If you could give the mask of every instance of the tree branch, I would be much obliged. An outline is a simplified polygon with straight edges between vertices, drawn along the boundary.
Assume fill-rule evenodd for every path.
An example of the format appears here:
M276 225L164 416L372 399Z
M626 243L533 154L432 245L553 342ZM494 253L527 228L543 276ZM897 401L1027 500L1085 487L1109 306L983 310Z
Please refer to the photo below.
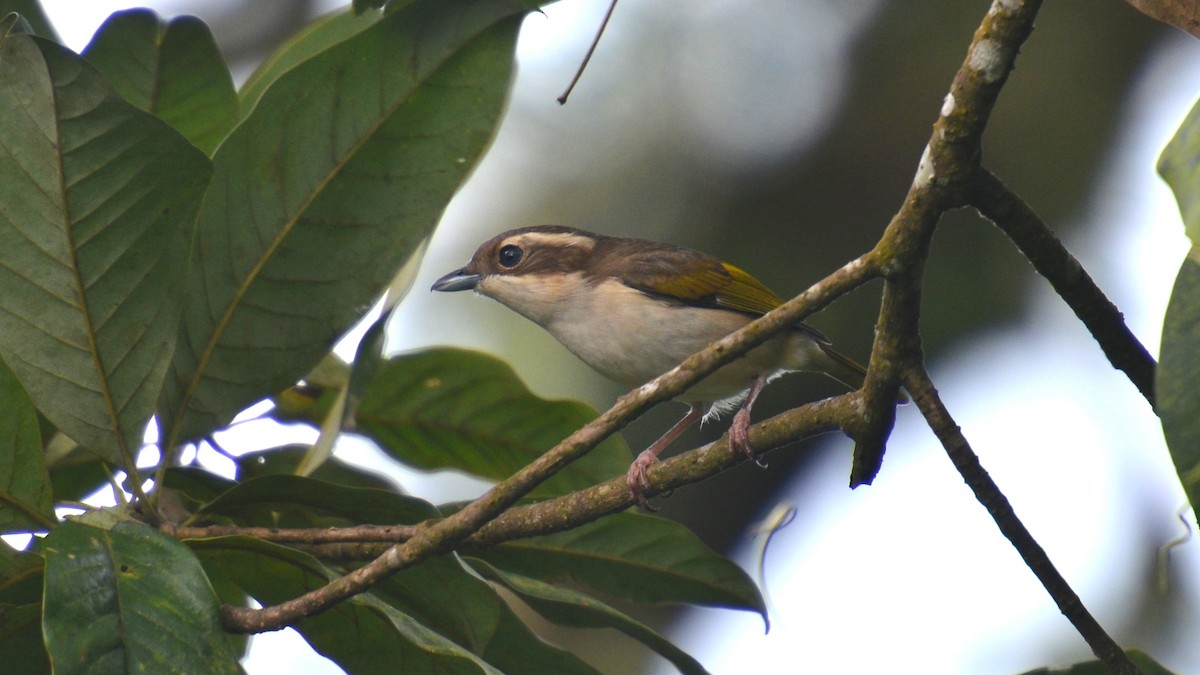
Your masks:
M622 476L597 485L545 501L509 508L455 546L455 550L487 548L509 541L568 530L624 510L635 504ZM403 543L412 538L419 529L431 524L390 526L364 525L340 528L297 528L293 529L215 525L202 527L174 527L164 523L159 529L179 539L199 539L232 535L241 535L298 547L319 556L344 560L361 560L382 555L377 545ZM762 453L768 453L813 436L837 430L857 415L859 393L851 393L801 406L753 425L750 430L752 445ZM743 452L730 452L726 435L711 443L653 464L649 472L654 487L647 494L657 494L701 481L747 461Z
M621 397L613 407L454 515L442 520L420 526L406 542L394 546L370 563L320 588L278 605L256 609L222 606L222 619L227 629L234 632L261 632L278 629L323 611L346 598L366 590L400 570L414 565L432 556L448 552L565 465L579 457L657 402L671 398L712 372L877 275L878 269L864 256L849 263L783 305L685 360L678 367ZM663 474L661 469L650 474L653 489L658 492L666 487L655 480Z
M1013 67L1019 49L1030 34L1041 0L995 0L979 27L943 104L908 194L877 246L782 306L685 360L680 366L622 397L611 409L453 516L411 527L360 531L364 538L340 541L312 532L290 535L312 539L294 542L352 555L375 551L379 541L367 537L397 537L398 542L368 564L321 588L279 605L258 610L222 606L226 628L242 633L277 629L317 613L426 558L466 547L485 547L513 539L568 529L631 506L625 479L616 479L557 499L528 506L512 507L523 495L654 404L677 395L713 371L871 279L882 276L885 282L876 335L863 391L804 406L752 427L753 446L766 450L815 433L842 428L856 440L852 484L869 483L878 470L892 425L899 383L903 382L970 488L1099 658L1117 673L1136 673L1138 669L1094 620L1011 509L1003 494L987 475L939 398L924 368L919 326L924 268L936 223L947 210L971 203L1002 227L1088 326L1116 366L1123 369L1150 399L1154 363L1120 321L1120 316L1031 210L981 167L981 140L996 100ZM650 472L651 494L699 480L745 460L722 440L655 465Z
M1125 323L1122 314L1096 285L1089 275L1033 210L992 173L981 169L972 202L982 215L997 225L1014 243L1040 274L1048 280L1056 292L1070 307L1094 337L1113 366L1124 372L1151 405L1155 405L1154 381L1156 362Z
M1054 566L1045 552L1015 514L1009 502L981 465L978 458L940 398L928 374L923 368L916 367L906 370L904 381L907 389L964 480L1004 534L1039 580L1063 613L1102 661L1115 673L1129 675L1141 672L1120 647L1102 628Z

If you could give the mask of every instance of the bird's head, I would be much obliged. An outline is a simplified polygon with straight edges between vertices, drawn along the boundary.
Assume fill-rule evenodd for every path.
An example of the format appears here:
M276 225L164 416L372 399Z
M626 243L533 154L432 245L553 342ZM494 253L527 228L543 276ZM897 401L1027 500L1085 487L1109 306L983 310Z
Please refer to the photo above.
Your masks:
M543 326L547 324L562 303L568 302L585 288L593 271L593 253L602 236L571 228L558 226L532 226L506 231L490 239L479 246L466 266L442 276L432 285L432 290L446 292L471 290L494 299Z

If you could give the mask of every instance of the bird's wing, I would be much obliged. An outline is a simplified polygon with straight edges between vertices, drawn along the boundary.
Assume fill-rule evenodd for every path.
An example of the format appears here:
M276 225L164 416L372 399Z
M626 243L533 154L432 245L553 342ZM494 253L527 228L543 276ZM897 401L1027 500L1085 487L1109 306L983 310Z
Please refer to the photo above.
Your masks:
M662 244L648 250L628 251L614 251L609 257L620 260L619 272L613 273L627 285L660 298L694 306L729 309L750 314L761 315L783 303L780 298L748 273L706 254L689 249Z
M620 276L622 283L653 296L687 305L731 310L759 316L781 305L783 300L753 276L736 266L722 262L712 256L688 249L664 245L653 250L653 255L641 255L632 253L624 258ZM807 333L817 341L828 344L828 338L806 324L798 323L796 328Z
M751 275L737 267L727 263L720 263L727 276L727 281L717 294L717 304L722 307L759 315L764 314L782 304L782 299Z

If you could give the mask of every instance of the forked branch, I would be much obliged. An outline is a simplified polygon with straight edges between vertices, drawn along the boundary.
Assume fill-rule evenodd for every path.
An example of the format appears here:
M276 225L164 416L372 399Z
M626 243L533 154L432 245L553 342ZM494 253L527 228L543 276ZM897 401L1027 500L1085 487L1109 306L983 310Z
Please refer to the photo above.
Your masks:
M899 384L904 384L961 475L1065 615L1109 668L1121 674L1139 670L1091 615L1017 517L1005 497L984 470L938 395L925 369L918 325L924 268L934 230L945 211L971 204L1002 228L1088 327L1110 359L1153 402L1154 362L1112 306L1034 212L982 166L982 136L996 100L1033 25L1041 0L995 0L981 23L947 95L907 197L873 251L849 263L789 302L684 361L679 367L622 397L609 411L451 517L404 528L359 530L360 539L314 533L259 533L276 540L327 548L361 544L370 551L382 541L395 543L364 567L294 600L259 610L223 606L223 618L230 631L259 632L293 624L432 556L570 528L631 506L623 478L539 504L513 507L519 498L654 404L673 397L708 374L870 280L882 277L886 281L864 390L804 406L752 427L753 446L765 451L820 432L841 429L856 440L852 485L869 483L879 469L893 422ZM699 480L743 461L721 441L660 463L650 470L651 494ZM208 527L172 530L179 537L218 535Z

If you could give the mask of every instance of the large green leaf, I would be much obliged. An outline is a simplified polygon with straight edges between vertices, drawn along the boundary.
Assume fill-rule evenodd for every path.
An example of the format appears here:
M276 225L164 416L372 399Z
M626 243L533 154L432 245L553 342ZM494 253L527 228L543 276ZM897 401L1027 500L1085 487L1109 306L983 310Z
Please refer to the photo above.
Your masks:
M382 17L381 13L358 14L342 9L311 23L288 40L260 65L245 83L239 93L242 116L248 114L256 105L268 88L283 75L308 59L350 38L375 24Z
M196 557L186 546L144 525L124 521L109 529L68 521L45 538L46 580L43 627L46 643L56 674L134 672L177 673L238 673L238 664L220 624L216 597Z
M1194 247L1182 264L1165 315L1158 368L1156 374L1156 405L1168 447L1186 494L1196 513L1200 513L1200 385L1200 315L1200 247Z
M238 99L230 73L207 26L196 17L182 16L164 22L153 10L134 9L114 13L105 21L83 53L84 57L98 69L127 101L141 109L155 114L178 130L200 149L210 154L233 127L238 117Z
M595 417L596 412L580 402L546 401L531 394L507 364L485 354L459 349L441 348L391 358L367 387L355 415L357 428L399 461L423 469L454 468L497 481L511 475ZM615 435L541 485L534 494L555 495L583 488L625 473L631 456L622 439Z
M1200 296L1200 101L1193 108L1160 157L1157 168L1173 190L1187 233L1193 244L1178 273L1164 320L1159 363L1155 374L1156 406L1176 469L1193 509L1200 514L1200 386Z
M468 558L468 563L485 578L501 584L517 595L527 604L544 617L561 625L583 628L613 628L641 642L668 660L683 674L702 675L708 672L699 662L651 628L591 596L569 588L554 585L525 576L501 571L481 560Z
M498 672L468 651L370 593L351 597L330 610L307 619L294 626L315 649L352 673L402 673L406 675ZM276 604L317 588L338 576L336 572L305 553L259 540L242 537L223 537L189 542L213 577L225 577L264 605Z
M46 530L56 522L49 476L44 463L36 410L13 373L0 361L0 533Z
M242 407L280 391L305 375L380 291L434 227L448 201L481 154L500 115L511 72L516 35L524 5L513 0L422 0L384 17L370 27L308 59L277 78L214 155L215 177L199 215L194 259L181 336L162 402L168 446L198 437L229 421Z
M642 602L676 602L729 607L759 612L766 620L766 608L760 593L748 575L731 561L715 553L683 526L673 521L634 513L620 513L569 531L505 543L490 549L469 552L471 556L483 559L500 570L552 582L570 579L615 596Z
M0 354L44 415L71 438L111 461L133 458L154 408L177 334L187 243L200 197L211 172L207 158L164 122L128 104L83 60L56 44L24 34L0 39L0 194Z
M1200 246L1200 100L1193 107L1161 155L1158 162L1158 171L1172 188L1181 212L1186 231L1194 246Z

